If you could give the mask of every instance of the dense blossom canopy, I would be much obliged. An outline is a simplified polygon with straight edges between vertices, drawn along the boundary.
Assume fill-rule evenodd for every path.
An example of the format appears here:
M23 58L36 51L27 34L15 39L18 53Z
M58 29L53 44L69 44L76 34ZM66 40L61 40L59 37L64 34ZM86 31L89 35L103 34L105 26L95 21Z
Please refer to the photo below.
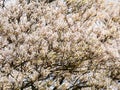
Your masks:
M56 0L52 2L43 2L45 1L38 2L32 1L28 4L25 0L19 0L14 3L10 4L5 4L5 7L2 7L2 2L1 0L0 15L0 89L7 90L23 90L21 89L30 90L77 90L77 88L85 90L91 88L91 90L97 89L102 89L113 90L113 88L116 90L120 89L118 82L120 79L120 2L112 0Z

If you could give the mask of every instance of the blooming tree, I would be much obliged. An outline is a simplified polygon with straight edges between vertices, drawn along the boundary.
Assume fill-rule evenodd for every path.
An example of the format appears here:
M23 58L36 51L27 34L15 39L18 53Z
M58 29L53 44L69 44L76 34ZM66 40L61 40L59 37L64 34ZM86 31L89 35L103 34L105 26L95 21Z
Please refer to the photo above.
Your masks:
M35 1L27 0L27 2L24 0L20 0L13 4L5 5L5 7L0 7L0 88L4 90L17 90L15 89L21 90L25 89L32 90L56 90L76 90L82 88L83 90L91 88L91 90L96 89L107 89L109 90L115 88L119 90L119 86L117 81L119 81L120 75L120 30L120 2L97 0L63 0L47 1Z

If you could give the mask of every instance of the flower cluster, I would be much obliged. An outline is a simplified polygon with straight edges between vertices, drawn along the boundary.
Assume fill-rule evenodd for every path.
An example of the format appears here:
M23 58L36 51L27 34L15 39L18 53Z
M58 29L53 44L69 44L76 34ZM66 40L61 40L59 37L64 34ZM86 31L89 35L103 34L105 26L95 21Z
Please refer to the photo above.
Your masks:
M92 0L73 0L72 3L68 0L57 0L50 3L39 2L40 3L32 1L32 2L28 4L25 2L16 2L16 5L12 5L8 7L3 7L5 8L0 7L0 78L0 88L4 88L2 89L5 90L9 88L16 89L23 89L32 86L29 88L35 88L39 90L45 88L43 89L48 89L52 90L56 88L60 90L73 89L80 87L82 88L81 84L86 87L94 87L98 89L102 88L105 89L110 89L115 87L118 88L116 80L120 79L120 70L119 72L120 63L120 6L119 8L120 2L115 2L109 1L107 2L102 0L96 1ZM78 1L78 4L74 3Z

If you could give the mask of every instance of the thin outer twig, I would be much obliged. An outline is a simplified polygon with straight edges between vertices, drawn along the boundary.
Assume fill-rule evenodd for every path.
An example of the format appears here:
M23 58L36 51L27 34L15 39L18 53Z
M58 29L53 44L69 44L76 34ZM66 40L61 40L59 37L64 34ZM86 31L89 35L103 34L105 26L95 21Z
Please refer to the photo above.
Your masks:
M5 7L5 0L3 0L2 8Z

